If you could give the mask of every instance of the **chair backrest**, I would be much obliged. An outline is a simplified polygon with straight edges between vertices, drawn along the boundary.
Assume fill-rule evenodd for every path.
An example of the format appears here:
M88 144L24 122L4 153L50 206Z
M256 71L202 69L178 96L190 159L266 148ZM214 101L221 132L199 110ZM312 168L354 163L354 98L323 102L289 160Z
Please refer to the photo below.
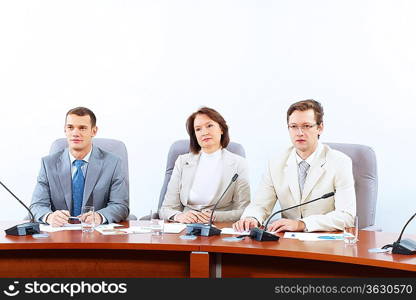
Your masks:
M164 182L160 194L158 206L158 210L161 207L166 193L167 187L171 177L174 167L176 161L179 155L189 153L190 149L190 144L189 140L178 140L172 144L169 150L167 160L165 175ZM242 145L234 142L230 142L226 149L231 152L241 156L245 158L245 151Z
M353 175L355 183L356 200L357 208L357 214L359 218L359 228L363 228L375 225L375 218L378 186L377 165L376 156L374 150L368 146L356 144L334 143L325 143L331 148L344 153L352 159L353 171Z
M122 164L121 165L123 175L126 179L127 186L129 189L129 181L128 160L128 156L127 149L124 143L118 140L113 139L99 138L93 138L93 144L98 147L105 151L109 152L117 156L121 159ZM52 144L50 148L49 155L60 151L64 149L68 146L66 138L62 138L55 140Z

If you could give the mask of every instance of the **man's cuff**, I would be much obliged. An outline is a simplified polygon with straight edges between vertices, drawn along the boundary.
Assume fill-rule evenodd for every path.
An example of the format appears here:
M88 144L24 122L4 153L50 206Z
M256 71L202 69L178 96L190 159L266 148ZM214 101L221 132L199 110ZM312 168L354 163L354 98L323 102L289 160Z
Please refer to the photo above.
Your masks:
M101 216L102 220L101 224L105 224L108 223L107 219L103 216L105 215L100 214L102 213L96 212Z
M48 213L44 215L41 219L41 221L45 223L46 224L50 224L46 222L46 221L48 217L51 213Z
M306 232L308 232L309 231L307 225L307 221L306 223L304 219L299 219L297 220L305 224L303 225L305 226L303 231Z

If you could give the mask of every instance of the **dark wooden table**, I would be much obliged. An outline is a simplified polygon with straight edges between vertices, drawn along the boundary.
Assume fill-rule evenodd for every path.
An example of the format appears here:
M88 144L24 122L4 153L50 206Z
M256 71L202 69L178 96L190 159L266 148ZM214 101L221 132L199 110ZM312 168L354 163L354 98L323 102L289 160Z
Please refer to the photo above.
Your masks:
M394 255L387 253L369 253L368 249L382 246L396 240L398 234L360 231L358 244L351 246L345 246L343 241L302 241L281 238L278 242L258 242L247 239L237 242L229 242L222 240L226 235L211 237L199 237L195 240L184 240L179 237L185 233L154 236L150 234L102 235L97 232L83 234L79 231L62 231L49 234L48 238L36 239L31 236L5 236L4 229L16 224L11 222L0 222L0 277L158 277L315 277L395 277L416 276L416 256ZM216 225L220 228L232 226L225 223ZM122 225L129 226L127 221ZM136 220L129 224L136 224Z

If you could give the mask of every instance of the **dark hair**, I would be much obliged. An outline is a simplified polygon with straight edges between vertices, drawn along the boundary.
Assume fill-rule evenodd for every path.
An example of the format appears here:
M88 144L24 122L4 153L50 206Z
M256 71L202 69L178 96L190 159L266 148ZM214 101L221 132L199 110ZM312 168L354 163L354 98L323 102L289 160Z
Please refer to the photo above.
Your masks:
M322 105L319 102L312 99L308 99L306 100L300 101L295 103L290 106L287 112L287 123L289 123L289 118L292 113L297 110L300 111L304 111L312 109L314 112L316 124L319 125L323 122L323 117L324 113Z
M215 110L211 108L206 107L202 107L190 115L186 121L186 125L187 131L190 137L190 151L195 154L199 153L201 147L198 142L195 133L194 125L194 121L197 115L202 114L206 115L212 120L218 123L220 127L223 132L220 143L223 148L227 147L230 141L228 130L228 127L224 118Z
M92 127L95 127L96 125L96 117L94 113L89 109L84 107L77 107L72 109L71 109L66 113L66 117L71 114L74 114L80 116L84 116L89 115L90 117Z

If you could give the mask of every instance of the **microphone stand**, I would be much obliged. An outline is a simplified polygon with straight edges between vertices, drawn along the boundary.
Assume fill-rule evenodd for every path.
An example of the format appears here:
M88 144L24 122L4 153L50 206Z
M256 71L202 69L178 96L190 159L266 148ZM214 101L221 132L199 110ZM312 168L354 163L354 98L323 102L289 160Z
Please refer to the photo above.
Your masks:
M261 228L256 227L250 230L250 234L248 236L252 239L258 241L278 241L280 237L276 235L266 231L267 230L267 226L272 218L274 216L279 213L310 203L318 200L327 198L333 196L334 196L335 192L330 192L316 199L311 200L285 209L280 210L272 214L267 220L266 224L264 225L264 229L259 229Z
M402 254L407 255L416 254L416 242L410 239L407 239L401 240L405 229L411 221L416 215L416 212L407 222L403 228L396 242L395 241L392 245L390 244L383 246L382 249L392 248L392 253L395 254Z
M6 234L9 235L21 236L37 234L40 233L40 229L39 224L40 223L36 222L34 216L28 207L10 190L0 181L0 184L21 204L27 209L31 217L30 222L19 224L5 230Z

